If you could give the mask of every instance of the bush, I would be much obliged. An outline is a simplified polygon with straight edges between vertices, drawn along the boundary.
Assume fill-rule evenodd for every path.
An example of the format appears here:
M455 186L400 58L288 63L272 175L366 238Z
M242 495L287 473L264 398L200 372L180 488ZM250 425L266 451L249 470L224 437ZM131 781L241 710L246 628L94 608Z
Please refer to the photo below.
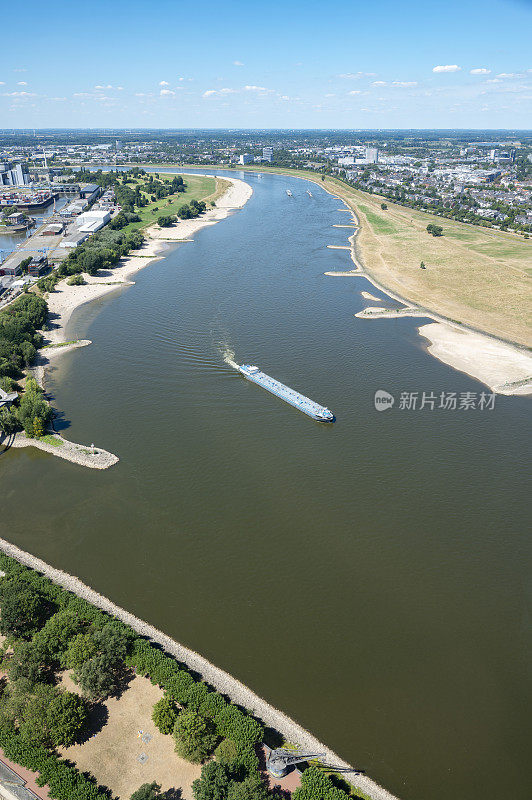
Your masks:
M161 215L157 218L157 222L160 227L171 227L175 221L175 216L167 216Z
M179 756L193 763L201 763L213 752L217 739L212 722L193 711L183 711L177 717L174 728L173 734L175 742L175 750Z
M428 224L426 229L428 233L429 233L436 237L439 236L443 235L443 227L432 224Z
M81 273L78 273L73 275L67 279L67 284L71 286L74 285L84 285L86 282Z
M173 732L176 720L178 715L175 703L167 697L164 697L155 703L152 714L152 719L157 728L164 734L170 734Z

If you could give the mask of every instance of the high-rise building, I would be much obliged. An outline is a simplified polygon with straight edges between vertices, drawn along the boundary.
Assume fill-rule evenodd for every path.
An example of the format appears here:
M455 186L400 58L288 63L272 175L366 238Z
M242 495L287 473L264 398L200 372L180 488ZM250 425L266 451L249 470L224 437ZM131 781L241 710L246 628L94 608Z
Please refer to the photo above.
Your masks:
M14 164L10 162L0 163L0 186L22 186L29 183L29 176L27 166L24 164Z
M366 163L378 163L378 152L377 148L365 148L365 159Z
M241 154L239 158L239 163L242 164L247 164L252 162L253 160L253 156L249 154Z
M272 162L273 160L273 156L274 148L270 146L266 146L268 147L263 147L262 153L262 157L264 161Z

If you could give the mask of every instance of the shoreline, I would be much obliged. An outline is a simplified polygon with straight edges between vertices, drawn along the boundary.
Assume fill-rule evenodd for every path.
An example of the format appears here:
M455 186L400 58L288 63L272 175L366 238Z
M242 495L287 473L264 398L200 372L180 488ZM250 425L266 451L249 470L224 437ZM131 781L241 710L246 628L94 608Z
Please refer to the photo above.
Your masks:
M397 800L399 799L375 782L364 773L355 769L294 720L259 696L250 688L196 652L179 643L153 626L140 619L89 587L76 577L54 567L0 537L0 550L20 563L43 574L55 583L128 625L139 634L159 645L168 653L193 671L199 674L204 681L226 696L234 703L248 710L268 725L280 733L291 743L312 751L325 753L324 763L329 769L340 768L357 775L355 780L342 773L342 777L356 790L360 790L373 800Z
M497 394L532 396L532 354L529 349L514 342L485 332L466 323L456 321L425 308L397 294L374 277L363 262L363 248L357 241L357 236L360 231L360 220L355 210L344 197L321 180L309 175L295 175L281 170L270 173L313 183L322 187L327 193L339 199L351 215L354 225L353 235L349 237L350 248L337 245L327 246L331 249L350 249L355 269L350 271L333 271L323 273L328 276L341 277L362 276L380 291L405 306L404 311L374 313L368 307L354 316L366 319L406 316L432 319L435 324L420 325L417 329L420 337L428 341L424 351L447 365L466 374L484 384ZM218 169L246 172L246 167L217 165ZM189 165L189 169L205 169L200 165ZM253 175L260 170L247 169ZM353 227L350 225L336 225L333 227Z
M333 277L362 276L382 293L404 305L404 309L390 309L368 306L353 316L363 319L414 317L434 320L418 327L418 334L430 343L424 347L427 353L453 368L466 374L484 384L494 393L508 395L532 396L532 353L524 347L452 320L422 307L397 294L373 277L363 263L363 249L357 240L360 229L360 220L356 213L341 196L323 187L330 194L341 200L351 214L356 226L349 240L351 258L356 268L350 271L330 271L323 274ZM365 299L373 299L369 292L360 292ZM345 249L338 246L329 246L333 249Z
M62 354L92 344L91 339L66 341L66 330L72 316L78 308L121 288L135 285L131 278L135 273L162 258L171 243L190 242L195 233L228 217L232 212L242 208L252 195L252 186L239 179L229 178L230 186L215 202L215 206L204 213L201 217L180 221L171 228L163 229L155 224L145 229L146 240L141 249L131 252L115 267L92 276L82 273L86 284L69 286L65 277L47 297L49 315L53 328L44 332L45 344L38 352L37 359L30 369L41 388L45 388L47 372L53 360ZM119 457L105 450L89 445L80 445L64 438L52 430L46 433L58 443L53 445L40 439L29 439L22 431L10 436L0 437L0 445L5 449L14 448L33 447L82 466L98 469L106 469L118 463Z

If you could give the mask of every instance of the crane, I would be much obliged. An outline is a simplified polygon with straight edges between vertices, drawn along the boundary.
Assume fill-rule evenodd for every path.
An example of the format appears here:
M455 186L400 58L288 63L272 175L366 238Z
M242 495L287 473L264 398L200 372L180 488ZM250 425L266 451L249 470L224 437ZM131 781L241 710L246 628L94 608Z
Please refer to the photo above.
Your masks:
M270 752L267 761L267 768L271 775L277 778L285 776L291 767L298 763L313 759L325 757L325 753L317 753L301 751L294 751L278 748Z

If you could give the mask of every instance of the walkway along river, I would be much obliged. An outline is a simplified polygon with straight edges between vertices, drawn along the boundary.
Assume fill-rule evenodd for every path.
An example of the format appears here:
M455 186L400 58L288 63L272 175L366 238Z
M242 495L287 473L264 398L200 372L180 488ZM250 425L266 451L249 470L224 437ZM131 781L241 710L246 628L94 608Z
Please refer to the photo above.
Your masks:
M525 476L529 456L524 435L529 399L497 396L494 409L400 408L400 393L481 392L485 387L427 355L413 319L366 321L353 316L367 304L359 292L380 293L362 278L328 278L322 273L352 269L349 251L326 248L347 245L346 215L336 198L295 178L247 176L255 193L243 209L135 275L136 285L81 309L71 320L69 336L92 339L92 345L59 358L49 381L67 438L97 442L121 458L110 471L89 471L29 449L9 453L0 459L3 537L73 575L237 677L399 797L410 800L470 797L498 800L502 791L514 800L527 799L531 778L528 754L526 592L529 583ZM335 410L336 425L322 427L240 377L223 358L233 351L237 362L257 363L269 374ZM392 409L377 412L373 397L380 388L397 398Z

